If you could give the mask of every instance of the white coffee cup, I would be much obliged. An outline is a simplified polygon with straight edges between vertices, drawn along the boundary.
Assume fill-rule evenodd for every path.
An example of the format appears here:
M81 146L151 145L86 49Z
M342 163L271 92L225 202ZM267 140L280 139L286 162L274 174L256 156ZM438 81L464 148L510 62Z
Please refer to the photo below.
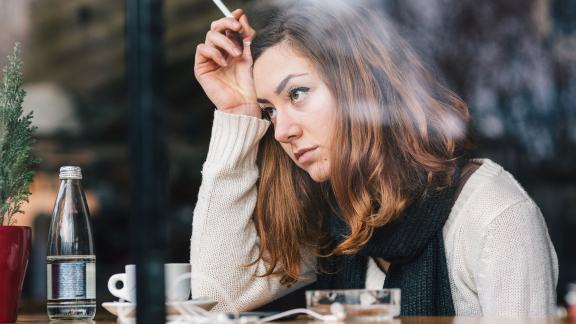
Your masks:
M190 264L186 263L169 263L164 265L165 287L165 297L167 302L184 301L188 300L190 295ZM120 273L112 275L109 279L108 284L108 289L112 295L121 299L131 302L136 302L136 266L132 264L125 266L125 273ZM123 284L122 288L116 288L119 281Z

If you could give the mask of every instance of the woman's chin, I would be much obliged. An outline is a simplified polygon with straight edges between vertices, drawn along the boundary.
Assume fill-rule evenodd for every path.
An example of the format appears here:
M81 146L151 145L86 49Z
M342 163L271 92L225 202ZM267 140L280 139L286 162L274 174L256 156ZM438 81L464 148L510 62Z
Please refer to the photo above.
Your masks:
M312 169L314 170L307 170L308 173L313 181L317 183L321 183L329 180L329 173L324 170Z

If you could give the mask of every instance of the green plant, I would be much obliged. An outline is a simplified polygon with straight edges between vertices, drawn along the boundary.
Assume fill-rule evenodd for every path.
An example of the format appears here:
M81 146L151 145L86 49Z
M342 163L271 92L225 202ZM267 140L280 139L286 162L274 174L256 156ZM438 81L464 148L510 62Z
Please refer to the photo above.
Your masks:
M25 95L23 87L22 64L20 57L20 45L16 43L12 54L8 56L8 64L2 68L2 79L0 83L0 225L15 225L15 215L22 212L21 207L24 202L28 202L28 198L30 194L29 187L34 175L34 170L39 161L33 154L32 147L34 141L33 134L36 128L31 125L32 111L24 116L22 106Z

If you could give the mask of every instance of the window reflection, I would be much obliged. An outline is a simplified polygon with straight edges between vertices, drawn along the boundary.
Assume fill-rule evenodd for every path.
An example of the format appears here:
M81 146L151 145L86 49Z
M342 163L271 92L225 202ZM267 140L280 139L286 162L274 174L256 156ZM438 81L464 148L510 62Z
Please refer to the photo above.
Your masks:
M494 159L511 171L525 185L544 213L560 259L559 293L563 296L566 283L576 277L570 269L576 266L570 247L576 243L570 233L576 229L576 8L576 2L568 0L497 1L419 0L379 1L381 7L395 20L404 35L458 94L469 104L480 140L481 155ZM4 62L15 41L23 44L27 96L25 107L35 111L34 124L38 126L36 150L42 161L31 190L32 195L25 214L18 217L18 224L34 226L34 246L23 298L26 305L41 304L45 296L45 251L47 230L58 184L57 171L60 165L71 163L80 165L85 171L84 185L94 224L94 235L98 257L98 301L111 300L104 279L131 261L127 231L130 207L128 151L128 111L126 77L125 2L113 0L41 0L1 0L0 8L0 62ZM196 45L203 40L210 22L222 15L210 1L166 0L164 4L165 48L164 116L170 155L170 195L167 222L170 233L168 259L175 262L187 262L192 212L200 182L200 169L207 151L213 108L194 79L192 68ZM253 14L257 26L262 15L276 3L292 5L289 1L227 1L229 8L243 7Z

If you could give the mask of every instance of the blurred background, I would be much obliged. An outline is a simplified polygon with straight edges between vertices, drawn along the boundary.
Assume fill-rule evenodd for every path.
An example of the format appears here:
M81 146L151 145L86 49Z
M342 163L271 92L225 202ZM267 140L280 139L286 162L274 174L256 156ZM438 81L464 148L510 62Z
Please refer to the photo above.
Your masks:
M560 261L558 300L561 304L568 284L576 278L576 225L576 0L379 0L383 9L398 25L402 33L451 88L468 102L478 133L480 145L477 156L491 158L512 173L526 189L543 211ZM118 0L0 0L0 65L4 64L16 41L23 44L24 77L27 93L25 109L34 109L34 123L38 128L35 150L42 160L31 189L32 195L23 215L18 216L18 225L33 226L33 248L23 294L23 308L43 307L46 296L46 247L49 223L59 183L58 170L61 165L80 165L84 174L83 183L91 212L97 259L97 303L113 300L106 288L107 278L114 273L123 272L123 266L134 261L130 254L129 218L131 207L130 190L128 85L126 47L126 3ZM168 205L163 213L168 239L167 262L188 262L192 214L201 177L200 171L208 148L213 108L194 79L193 69L195 46L203 40L211 22L222 16L210 0L165 0L163 5L164 31L163 50L165 58L162 85L162 114L169 172ZM241 7L252 13L269 8L274 0L226 1L230 8ZM252 16L258 25L261 15Z

